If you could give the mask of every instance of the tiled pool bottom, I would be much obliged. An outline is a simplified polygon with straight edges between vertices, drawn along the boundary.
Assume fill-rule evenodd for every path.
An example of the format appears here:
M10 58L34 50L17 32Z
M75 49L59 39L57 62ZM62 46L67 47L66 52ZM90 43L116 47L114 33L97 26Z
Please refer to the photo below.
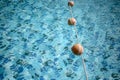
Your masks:
M0 0L0 80L85 80L85 76L80 56L74 56L71 51L71 46L76 42L75 37L75 33L73 27L67 25L67 20L70 16L67 4L67 0ZM89 80L120 80L120 23L120 0L75 0L75 5L73 8L75 17L77 20L77 27L79 35L80 41L84 47L84 53L83 55L85 59L86 68L88 73Z

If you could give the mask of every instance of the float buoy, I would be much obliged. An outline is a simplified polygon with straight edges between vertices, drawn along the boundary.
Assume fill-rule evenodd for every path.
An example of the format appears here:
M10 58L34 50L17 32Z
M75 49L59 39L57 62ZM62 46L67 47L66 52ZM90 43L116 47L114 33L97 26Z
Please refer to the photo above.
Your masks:
M82 45L78 44L74 44L76 45L73 45L71 49L74 54L77 55L81 55L83 53L83 49Z
M76 25L76 19L75 18L71 18L69 19L68 20L68 24L71 25Z
M69 6L73 7L74 5L74 1L70 1L68 2L68 6Z

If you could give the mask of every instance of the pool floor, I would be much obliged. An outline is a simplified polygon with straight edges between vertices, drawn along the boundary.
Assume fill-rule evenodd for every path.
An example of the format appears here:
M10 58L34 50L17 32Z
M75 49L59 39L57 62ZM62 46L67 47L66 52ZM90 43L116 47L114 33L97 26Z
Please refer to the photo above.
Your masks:
M68 4L68 0L0 0L0 80L86 80L81 58L81 56L77 56L72 53L71 48L76 42L75 32L74 30L74 26L69 26L67 22L70 17L70 14ZM72 7L74 17L77 21L76 25L79 37L79 43L83 45L84 49L84 53L82 55L84 59L89 80L120 80L120 0L74 0L76 4Z

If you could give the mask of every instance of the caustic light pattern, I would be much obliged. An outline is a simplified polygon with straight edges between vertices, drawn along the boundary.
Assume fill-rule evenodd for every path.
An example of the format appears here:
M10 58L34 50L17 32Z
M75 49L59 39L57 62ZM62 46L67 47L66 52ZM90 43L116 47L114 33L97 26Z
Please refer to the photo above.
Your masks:
M68 4L68 0L0 0L0 80L85 80L84 72L82 62L79 56L74 55L71 50L71 46L72 47L76 41L75 32L72 26L69 26L67 21L70 17L70 14ZM77 22L76 25L78 32L79 37L79 41L84 48L83 54L87 72L88 72L88 76L89 80L120 80L120 41L120 0L74 0L74 6L72 6L74 16Z

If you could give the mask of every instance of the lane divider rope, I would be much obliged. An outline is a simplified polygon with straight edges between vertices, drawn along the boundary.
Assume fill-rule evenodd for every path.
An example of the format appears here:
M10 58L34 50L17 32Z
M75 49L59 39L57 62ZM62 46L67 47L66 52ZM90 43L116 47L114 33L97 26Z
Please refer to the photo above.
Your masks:
M87 80L88 80L88 77L86 67L84 59L82 55L81 56L83 66L86 79ZM74 25L75 36L77 40L77 43L79 43L79 39L77 29L76 25ZM72 18L73 18L73 15L72 8L73 7L69 6L69 10ZM70 1L72 0L68 0L68 2Z

